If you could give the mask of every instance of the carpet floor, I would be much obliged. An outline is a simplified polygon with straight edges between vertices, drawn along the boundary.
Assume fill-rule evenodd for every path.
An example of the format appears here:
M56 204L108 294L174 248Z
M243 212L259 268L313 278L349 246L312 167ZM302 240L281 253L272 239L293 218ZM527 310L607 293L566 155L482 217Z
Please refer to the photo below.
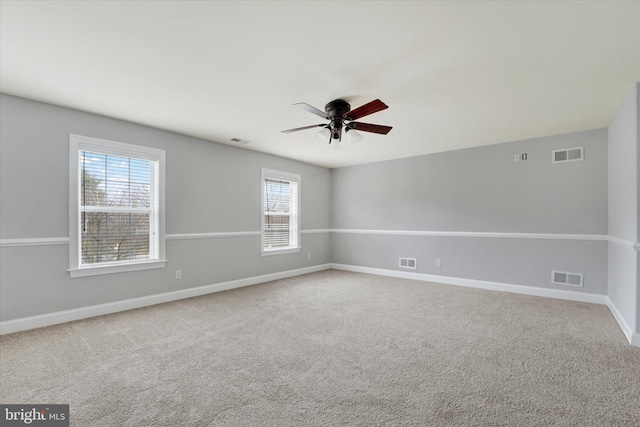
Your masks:
M69 403L71 426L448 426L463 425L546 426L640 426L640 350L629 345L606 306L329 270L321 272L204 296L0 337L0 403Z

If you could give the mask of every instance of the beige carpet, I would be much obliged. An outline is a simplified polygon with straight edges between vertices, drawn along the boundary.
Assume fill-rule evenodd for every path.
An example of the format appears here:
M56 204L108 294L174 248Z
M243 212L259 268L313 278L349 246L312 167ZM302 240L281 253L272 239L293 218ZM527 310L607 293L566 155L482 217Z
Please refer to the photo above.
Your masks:
M117 314L0 337L0 402L5 403L70 403L72 426L260 426L495 425L640 426L640 349L629 346L607 308L603 306L329 270L323 272Z

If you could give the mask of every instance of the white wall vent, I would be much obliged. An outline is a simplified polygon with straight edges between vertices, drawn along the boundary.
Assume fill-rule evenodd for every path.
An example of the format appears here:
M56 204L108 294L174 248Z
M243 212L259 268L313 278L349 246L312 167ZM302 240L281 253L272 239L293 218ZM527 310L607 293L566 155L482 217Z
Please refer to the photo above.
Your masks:
M408 258L404 258L400 257L399 260L399 267L403 268L416 269L416 259Z
M551 280L553 284L563 285L570 286L579 287L583 287L583 274L577 273L572 273L552 270L552 278Z
M582 161L584 158L584 147L575 147L571 148L552 151L552 163L570 162L577 161Z

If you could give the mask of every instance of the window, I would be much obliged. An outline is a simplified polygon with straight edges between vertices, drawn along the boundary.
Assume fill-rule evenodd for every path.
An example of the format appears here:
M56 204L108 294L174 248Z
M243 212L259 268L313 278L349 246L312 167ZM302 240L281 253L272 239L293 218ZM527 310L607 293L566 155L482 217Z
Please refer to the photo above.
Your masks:
M300 175L266 169L262 169L262 254L265 255L300 252L300 210L299 206Z
M161 150L70 134L70 276L75 277L164 267L165 244L164 239L164 170L165 152Z

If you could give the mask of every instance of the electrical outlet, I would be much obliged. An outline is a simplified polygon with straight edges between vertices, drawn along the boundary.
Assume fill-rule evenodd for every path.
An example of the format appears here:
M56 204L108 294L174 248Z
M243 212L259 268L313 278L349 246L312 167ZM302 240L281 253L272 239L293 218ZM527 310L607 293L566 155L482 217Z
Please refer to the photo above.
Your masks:
M310 261L311 257L311 253L308 253L307 256L307 257Z
M440 259L436 259L435 263L436 267L440 267L441 265L441 261Z
M178 280L182 279L182 271L180 270L176 270L175 275L176 279Z
M528 157L527 153L523 153L522 155L521 153L521 160L523 160L523 161L528 159Z

